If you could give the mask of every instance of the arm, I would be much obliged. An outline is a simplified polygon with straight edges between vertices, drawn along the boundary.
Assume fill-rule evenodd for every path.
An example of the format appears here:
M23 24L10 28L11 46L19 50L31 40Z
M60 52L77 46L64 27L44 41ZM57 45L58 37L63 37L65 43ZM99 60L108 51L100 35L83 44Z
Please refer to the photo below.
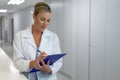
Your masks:
M62 66L63 61L62 58L56 62L52 65L50 65L51 71L52 69L52 74L53 74L59 71L59 70ZM53 49L54 51L52 52L57 53L61 53L60 47L59 40L56 34L55 33L53 40Z
M29 60L25 58L23 54L25 54L24 49L23 51L25 43L24 45L21 45L25 42L22 42L22 38L21 33L17 33L14 38L13 45L13 61L16 68L21 72L29 72L29 70L33 69L31 68L41 69L41 65L40 67L39 62L47 55L44 55L44 53L40 55L38 59L36 60Z
M23 56L22 43L22 38L20 33L17 33L14 38L13 45L13 61L16 68L21 72L25 72L29 71L29 66L30 60L28 60Z

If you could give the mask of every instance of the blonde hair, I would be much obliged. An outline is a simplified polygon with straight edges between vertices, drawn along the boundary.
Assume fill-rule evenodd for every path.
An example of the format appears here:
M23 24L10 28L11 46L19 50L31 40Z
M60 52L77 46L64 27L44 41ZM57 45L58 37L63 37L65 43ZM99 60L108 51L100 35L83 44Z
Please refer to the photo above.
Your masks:
M50 12L51 14L51 10L50 7L47 3L43 2L37 2L34 7L34 15L37 16L39 14L37 13L44 12Z

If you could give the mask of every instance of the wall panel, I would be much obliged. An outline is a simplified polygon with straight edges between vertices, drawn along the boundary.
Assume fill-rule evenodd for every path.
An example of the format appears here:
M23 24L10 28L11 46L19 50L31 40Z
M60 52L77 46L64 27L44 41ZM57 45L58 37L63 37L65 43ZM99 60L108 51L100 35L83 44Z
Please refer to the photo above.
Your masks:
M77 5L76 7L75 4L76 3L75 0L59 0L61 1L51 0L44 0L47 1L49 4L50 2L50 5L52 9L52 20L51 24L49 28L50 29L58 34L59 38L60 38L61 48L62 52L67 52L67 54L64 58L63 66L62 67L61 72L67 77L68 77L69 80L76 80L76 26L77 28L76 24L77 26L76 21L77 23L76 15L77 17L76 13L77 14L76 10L77 8L76 9ZM75 6L75 8L73 7Z
M90 34L89 29L90 21L89 23L90 13L90 0L78 0L78 8L77 6L78 10L78 14L77 18L78 16L77 23L78 23L77 28L77 80L89 80L89 32Z
M106 35L105 37L106 31L105 33L106 29L106 1L104 0L91 0L91 13L90 18L91 16L90 23L90 80L105 80L105 45Z
M106 56L105 54L106 58L106 65L105 70L106 80L120 80L120 0L107 0L107 20L106 25L107 23L106 28Z

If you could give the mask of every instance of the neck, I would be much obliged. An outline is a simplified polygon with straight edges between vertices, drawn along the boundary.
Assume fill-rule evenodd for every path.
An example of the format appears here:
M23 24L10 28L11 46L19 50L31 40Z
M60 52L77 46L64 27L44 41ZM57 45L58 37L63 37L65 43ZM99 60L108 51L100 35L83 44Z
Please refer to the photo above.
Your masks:
M41 29L33 24L32 29L32 34L38 35L42 35L43 31L42 33Z

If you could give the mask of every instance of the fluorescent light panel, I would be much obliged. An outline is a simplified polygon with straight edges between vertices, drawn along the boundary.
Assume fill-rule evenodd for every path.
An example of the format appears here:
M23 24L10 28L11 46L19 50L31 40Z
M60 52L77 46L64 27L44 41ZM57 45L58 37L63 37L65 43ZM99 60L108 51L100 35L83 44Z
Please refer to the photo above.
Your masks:
M0 9L0 13L4 13L7 12L7 9Z
M11 0L7 3L10 4L15 5L19 5L25 1L26 0Z

